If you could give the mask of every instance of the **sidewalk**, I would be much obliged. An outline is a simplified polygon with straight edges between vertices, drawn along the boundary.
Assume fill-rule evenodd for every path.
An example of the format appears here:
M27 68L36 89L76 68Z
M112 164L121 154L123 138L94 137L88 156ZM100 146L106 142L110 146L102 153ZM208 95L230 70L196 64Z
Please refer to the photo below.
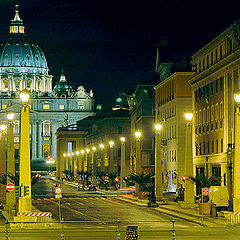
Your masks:
M159 207L151 208L151 210L159 212L173 217L174 218L179 218L205 226L210 227L224 227L229 226L229 223L225 217L220 213L218 217L211 217L207 215L203 215L199 214L196 204L196 208L182 208L179 203L172 202L167 200L167 201L163 203L157 202L159 203ZM123 201L143 207L147 207L148 200L146 199L141 200L131 194L127 195L121 195L119 199Z

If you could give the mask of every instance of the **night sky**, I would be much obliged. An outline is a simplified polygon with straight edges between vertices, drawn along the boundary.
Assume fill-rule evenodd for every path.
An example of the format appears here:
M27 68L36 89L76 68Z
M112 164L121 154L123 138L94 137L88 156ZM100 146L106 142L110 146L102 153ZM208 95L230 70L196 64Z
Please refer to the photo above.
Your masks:
M0 0L0 42L4 42L8 36L10 21L14 16L14 4L19 3L20 17L24 22L25 30L30 41L38 43L47 57L49 73L53 75L53 85L58 81L63 67L68 82L76 89L80 85L84 86L88 92L93 89L97 103L106 104L112 106L119 92L130 92L134 90L138 83L154 78L154 73L156 53L156 46L161 43L161 39L166 38L168 42L169 54L173 60L178 60L184 56L188 59L202 47L232 24L235 20L240 19L240 13L238 4L229 2L217 6L209 1L150 1L118 1L90 0L86 1L76 0L24 0L20 1L8 0Z

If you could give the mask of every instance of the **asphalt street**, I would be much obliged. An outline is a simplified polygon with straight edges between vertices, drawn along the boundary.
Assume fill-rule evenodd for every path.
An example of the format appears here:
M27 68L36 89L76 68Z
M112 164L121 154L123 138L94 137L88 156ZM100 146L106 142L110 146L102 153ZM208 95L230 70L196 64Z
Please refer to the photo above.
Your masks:
M78 191L77 188L68 184L61 184L63 191L63 197L61 200L61 214L64 219L62 226L59 222L59 201L53 198L52 189L54 182L44 177L41 181L34 185L32 189L33 206L43 212L53 212L53 217L52 224L46 224L40 229L35 225L30 225L26 228L12 227L9 230L9 234L8 239L12 240L27 239L42 240L49 239L53 240L57 239L61 239L63 233L65 240L85 239L87 240L110 239L116 239L119 233L121 240L125 239L126 227L130 225L138 226L139 230L139 239L173 239L172 217L165 214L156 212L146 207L141 207L118 200L116 194L111 194L108 192L98 192ZM175 223L176 239L181 240L185 240L192 239L200 240L240 239L240 227L213 228L201 226L192 222L176 218ZM0 239L6 239L5 227L0 227Z

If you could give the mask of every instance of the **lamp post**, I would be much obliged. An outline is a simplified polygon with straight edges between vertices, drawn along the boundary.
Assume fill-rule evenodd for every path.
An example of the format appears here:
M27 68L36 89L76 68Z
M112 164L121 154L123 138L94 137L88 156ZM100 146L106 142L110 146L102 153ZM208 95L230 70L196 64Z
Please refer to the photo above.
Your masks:
M233 171L234 177L233 181L234 185L233 192L233 211L240 211L240 185L239 181L240 177L240 157L239 159L240 153L240 139L239 135L240 129L240 91L239 91L234 94L235 102L236 102L235 115L235 130L234 134L235 142L234 154Z
M79 157L79 153L80 152L76 151L76 167L77 167L76 171L78 171L80 168Z
M139 174L141 173L142 168L141 164L142 166L141 153L141 139L142 133L140 131L136 131L135 133L136 141L136 157L134 163L134 173ZM139 190L139 184L135 184L135 195L137 195Z
M93 174L92 178L93 182L92 182L95 187L96 185L96 169L95 156L96 148L94 145L92 148L92 168Z
M163 191L162 172L162 154L161 137L161 133L162 125L158 123L156 124L155 125L155 164L155 190L156 200L160 200L160 202L163 198Z
M100 143L102 144L99 144L100 150L100 167L99 165L100 169L101 170L105 170L103 169L104 167L104 163L103 154L104 144Z
M75 160L75 153L73 152L72 151L71 156L72 160L71 158L72 162L72 165L71 163L72 167L72 171L74 174L75 177L76 171L75 165L76 167Z
M185 113L185 118L186 122L185 126L186 130L185 141L185 175L186 179L185 183L184 202L187 204L194 204L194 184L186 177L189 176L193 176L193 167L192 148L192 120L193 114L191 113Z
M5 137L5 131L7 127L5 124L1 124L0 127L1 132L0 133L0 174L6 174L6 154ZM2 183L0 186L0 196L1 202L5 202L6 200L6 189L4 185Z
M124 182L123 181L123 180L125 176L125 143L126 139L125 137L121 137L120 139L121 143L121 166L120 179L121 177L120 184L120 188L124 188L126 187L126 183Z
M90 149L88 148L86 148L86 157L84 163L84 171L87 171L88 169L88 154L90 151Z
M71 170L71 164L70 163L71 155L69 152L67 155L68 157L66 163L66 170L72 171Z
M31 212L32 208L31 195L31 178L30 147L30 143L29 122L29 108L28 103L30 95L28 91L27 90L23 90L20 95L21 101L22 99L22 104L20 122L21 131L20 134L20 168L19 185L21 189L21 195L19 199L19 211L20 213L27 212ZM25 188L29 190L28 194L25 197L24 190Z
M84 155L85 151L83 150L81 150L81 156L82 154L81 161L81 165L80 163L81 171L84 171Z
M8 137L7 142L7 173L13 175L11 176L15 176L15 157L14 142L13 123L14 113L8 113L7 116L8 119L7 132ZM10 211L15 209L16 200L15 191L9 191L11 192L7 192L6 199L7 210L9 210ZM9 177L7 177L7 183L9 183Z
M113 155L113 150L114 142L113 141L109 141L109 170L110 172L114 172L114 168Z

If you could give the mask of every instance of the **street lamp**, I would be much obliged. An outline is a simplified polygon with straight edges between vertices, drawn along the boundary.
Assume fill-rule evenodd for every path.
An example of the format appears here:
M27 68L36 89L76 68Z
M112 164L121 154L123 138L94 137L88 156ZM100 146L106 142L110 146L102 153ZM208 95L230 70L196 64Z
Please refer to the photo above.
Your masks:
M104 144L100 143L102 144L99 144L100 150L100 163L99 161L98 165L100 168L100 170L106 170L102 168L104 168L104 163L103 154Z
M7 131L8 138L7 141L7 173L13 175L11 176L15 176L15 156L14 143L13 124L14 113L9 112L7 115L8 120ZM7 209L10 211L15 209L15 205L16 201L15 191L9 191L11 192L7 192L6 199ZM9 177L7 177L7 183L9 183Z
M84 156L85 152L86 151L82 150L80 151L82 156L81 161L81 165L80 163L81 169L82 170L84 171Z
M161 144L161 133L162 125L158 123L156 124L155 125L155 190L156 200L162 200L163 196L163 190L162 173L162 158L161 153L162 155Z
M87 171L88 169L88 154L90 151L90 149L88 148L86 148L86 157L84 163L84 171Z
M77 167L76 171L79 170L80 165L79 162L79 151L76 151L76 167Z
M124 188L126 187L126 183L124 182L123 181L123 180L125 176L125 143L126 139L125 137L121 137L120 139L121 143L121 168L120 177L121 179L120 184L120 188Z
M192 148L192 120L193 114L191 113L184 113L186 122L185 125L186 130L185 141L185 177L193 176L193 167ZM184 202L187 204L194 204L194 184L187 178L186 177L185 183Z
M240 186L239 182L240 176L240 157L239 159L240 153L240 140L239 136L240 126L240 91L239 91L234 94L234 98L236 103L235 114L235 128L234 137L235 139L234 144L235 142L234 154L233 169L234 177L233 184L234 182L233 195L233 212L240 211Z
M71 154L69 152L67 155L68 157L66 163L67 163L66 166L66 170L71 170L71 166L70 161Z
M0 159L0 174L6 174L6 154L5 137L5 131L7 127L5 124L1 124L0 127ZM1 201L5 202L6 200L6 189L4 185L2 183L0 186L0 197Z
M113 153L113 149L114 143L111 139L109 142L109 170L110 172L114 172L114 166L115 162L114 164Z
M20 135L20 168L19 185L21 189L21 195L19 199L19 211L20 213L27 212L31 212L32 208L31 195L31 173L30 152L30 143L29 122L29 108L28 103L30 95L28 91L24 90L20 93L20 97L22 102L20 122L20 130L21 128ZM24 190L25 188L29 190L29 191L28 195L24 196Z

